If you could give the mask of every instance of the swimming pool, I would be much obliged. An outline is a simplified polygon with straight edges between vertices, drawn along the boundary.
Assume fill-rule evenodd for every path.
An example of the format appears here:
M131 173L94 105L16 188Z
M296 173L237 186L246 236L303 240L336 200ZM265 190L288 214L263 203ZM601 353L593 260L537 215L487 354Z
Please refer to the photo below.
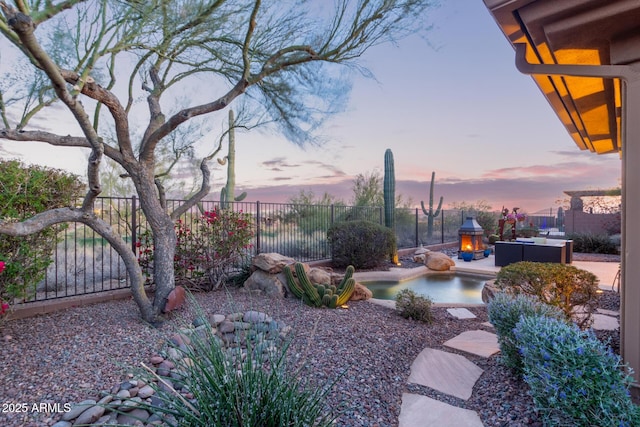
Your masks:
M373 298L388 300L394 300L397 293L404 289L412 289L417 294L430 297L434 303L482 304L481 291L486 281L495 279L491 276L469 274L450 272L425 274L416 278L400 281L369 281L361 283L373 292Z

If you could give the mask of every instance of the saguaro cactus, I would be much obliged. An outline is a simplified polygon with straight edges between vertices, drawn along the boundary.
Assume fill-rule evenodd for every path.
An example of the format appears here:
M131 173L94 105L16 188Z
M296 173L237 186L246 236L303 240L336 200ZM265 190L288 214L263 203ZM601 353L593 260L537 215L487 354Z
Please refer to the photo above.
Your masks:
M428 221L427 224L428 225L427 232L427 237L432 237L433 231L433 227L434 219L440 214L443 201L443 197L441 195L437 209L436 209L434 213L433 206L434 194L435 172L432 172L431 185L430 183L429 205L429 209L427 210L423 201L421 201L422 210L425 216L427 216Z
M383 186L384 205L385 217L385 226L391 229L395 229L395 184L394 161L393 154L390 148L385 151L384 179Z
M218 162L222 165L227 164L227 181L225 187L222 188L220 197L220 201L222 208L226 208L228 205L228 201L234 201L238 202L244 200L247 194L245 191L236 198L234 194L235 188L235 122L233 110L229 110L229 123L228 146L228 154L222 159L218 159Z
M396 200L395 195L395 183L394 160L392 150L388 148L385 152L385 163L383 189L385 218L385 226L395 232L395 204ZM396 264L398 263L398 255L396 246L395 245L390 256L392 262Z

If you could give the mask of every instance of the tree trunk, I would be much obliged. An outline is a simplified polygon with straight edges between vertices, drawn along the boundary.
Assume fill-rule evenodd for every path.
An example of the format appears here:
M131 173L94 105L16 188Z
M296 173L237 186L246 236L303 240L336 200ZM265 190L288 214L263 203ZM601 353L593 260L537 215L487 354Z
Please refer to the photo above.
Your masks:
M151 229L153 237L153 279L155 286L155 292L152 305L152 319L144 319L152 323L159 322L169 294L175 287L174 259L177 240L174 227L174 222L159 200L152 174L144 173L137 175L132 174L133 181L136 186L142 210Z
M174 289L175 285L174 259L177 240L173 222L167 213L163 212L156 214L156 221L148 221L152 224L157 222L160 224L151 225L154 246L153 275L155 286L155 293L153 301L153 310L155 317L159 317L163 311L170 292Z

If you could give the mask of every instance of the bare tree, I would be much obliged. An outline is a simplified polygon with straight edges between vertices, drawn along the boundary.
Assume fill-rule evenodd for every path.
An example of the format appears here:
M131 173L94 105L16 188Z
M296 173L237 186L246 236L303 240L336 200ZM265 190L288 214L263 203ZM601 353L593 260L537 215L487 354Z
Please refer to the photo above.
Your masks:
M9 93L0 97L0 112L5 128L0 130L1 139L16 141L38 141L61 147L84 147L90 150L87 168L88 189L81 206L50 210L18 224L0 223L0 234L26 235L56 223L75 221L84 223L100 234L115 248L124 261L131 278L131 289L144 321L158 321L174 283L173 261L176 241L173 221L209 193L209 155L200 161L201 189L171 213L166 211L156 179L156 156L174 130L197 118L225 109L240 96L250 103L257 116L264 116L295 144L309 141L326 116L343 108L349 88L349 75L337 63L365 73L356 60L370 47L422 31L431 0L356 0L316 1L202 0L16 0L11 3L1 0L0 32L29 63L31 79L22 79L23 87L5 89L5 93L17 89L30 95L27 103L22 96L21 116L12 127L6 101L19 99ZM154 281L157 289L152 300L144 291L141 271L135 257L123 239L93 213L93 203L101 191L99 170L104 155L120 164L132 181L154 237ZM82 134L76 136L29 128L30 119L37 116L59 119L46 114L50 106L63 104ZM164 115L174 101L195 85L199 89L189 105L172 115ZM103 138L104 128L111 128L116 138Z

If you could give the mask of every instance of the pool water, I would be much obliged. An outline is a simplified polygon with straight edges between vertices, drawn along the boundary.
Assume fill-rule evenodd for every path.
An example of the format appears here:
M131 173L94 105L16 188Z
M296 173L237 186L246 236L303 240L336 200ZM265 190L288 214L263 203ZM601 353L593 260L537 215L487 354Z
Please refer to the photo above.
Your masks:
M493 279L493 277L489 276L470 275L458 273L434 273L399 282L395 281L379 281L362 283L373 292L373 298L388 300L394 300L397 293L404 289L412 289L416 294L430 297L433 302L440 303L482 304L481 291L486 281Z

